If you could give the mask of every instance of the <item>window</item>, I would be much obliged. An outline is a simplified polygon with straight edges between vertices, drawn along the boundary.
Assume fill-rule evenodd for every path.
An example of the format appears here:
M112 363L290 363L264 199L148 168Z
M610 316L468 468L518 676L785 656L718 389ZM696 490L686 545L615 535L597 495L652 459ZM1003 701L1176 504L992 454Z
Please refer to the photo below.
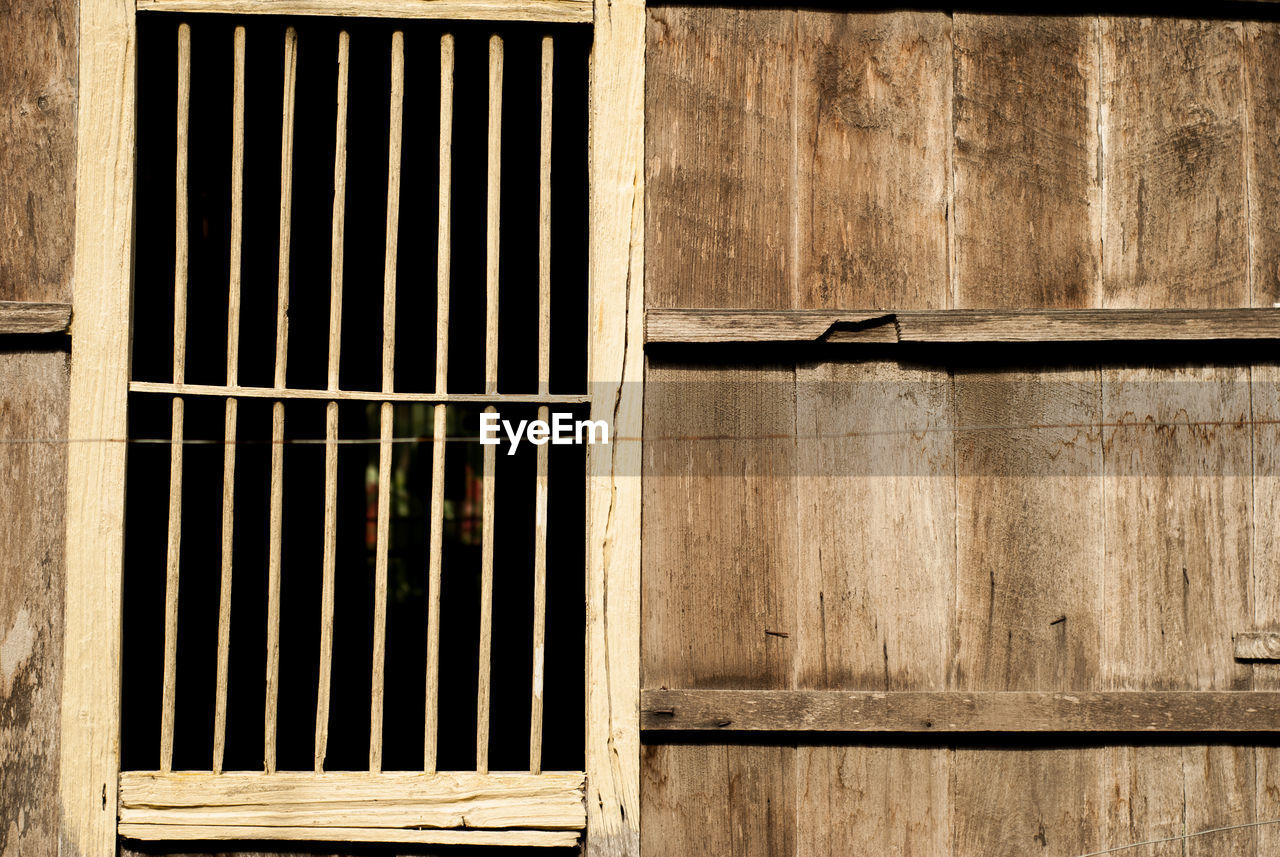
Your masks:
M371 14L410 18L532 18L558 35L534 40L530 25L208 18L197 13L227 10L226 0L156 0L134 8L113 0L88 0L82 12L82 74L72 429L70 484L67 634L62 771L67 837L81 854L114 854L116 834L159 839L291 839L479 844L572 844L585 826L589 849L634 854L638 846L638 568L640 358L642 5L612 3L597 17L583 0L382 3ZM590 38L590 138L586 282L568 316L588 354L551 344L547 211L549 161L537 160L537 290L511 299L515 321L502 315L501 243L511 232L504 150L546 151L550 123L499 134L505 52L535 58L537 88L549 96L566 56L584 64ZM567 665L537 665L548 646L546 544L558 544L557 526L586 535L585 631L586 721L576 729L582 770L545 772L542 707L546 683ZM528 542L502 531L506 460L494 446L446 443L448 435L473 433L482 410L500 408L519 420L566 410L609 424L610 444L576 451L587 492L551 513L545 486L575 486L551 445L525 446ZM156 298L149 169L152 40L167 31L176 57L176 182L172 307ZM490 769L515 757L511 741L489 741L496 687L505 694L516 634L495 610L509 556L530 560L526 747L513 774ZM405 142L438 114L442 145L463 146L448 95L478 38L485 50L489 93L483 197L453 174L460 155ZM423 544L419 597L425 605L421 711L408 716L400 695L405 652L386 636L397 583L413 588L396 544ZM478 554L476 627L475 656L474 694L453 693L440 634L461 611L449 606L450 546ZM303 160L325 150L301 119L308 109L303 81L314 33L331 35L331 183L297 184ZM250 136L260 115L256 52L277 36L277 191L263 187L262 146ZM236 653L253 649L254 616L234 608L261 591L261 751L255 760L238 725L255 699ZM225 192L211 182L219 112L198 106L221 67L230 118L225 152L238 152ZM460 283L460 209L484 210L484 273ZM157 606L159 714L135 715L149 696L129 684L146 682L146 626L134 613ZM234 5L235 12L360 14L362 3ZM354 581L368 579L367 649L343 621L360 612ZM206 251L216 245L218 193L226 193L228 262L217 264ZM439 205L439 249L404 227ZM377 267L342 255L369 246L349 235L384 232ZM299 227L323 210L330 222L328 255ZM405 763L404 724L421 717L420 766ZM442 269L408 284L400 262L435 255ZM463 694L474 731L470 746L448 733ZM262 285L262 240L276 231L274 288ZM343 530L343 508L368 490L369 519ZM386 132L377 134L369 86L381 76ZM207 33L221 33L224 57L202 65ZM368 664L362 704L347 682L357 661ZM370 178L369 137L384 149L381 182ZM411 86L429 65L441 81L429 96ZM163 542L164 599L142 578L154 572ZM516 360L506 332L520 328L531 354ZM201 669L213 675L202 700L188 691ZM422 194L424 163L439 162L432 194ZM589 37L551 26L592 20ZM314 658L290 669L290 652L310 646ZM415 326L426 316L437 335L434 348ZM352 736L353 711L362 708L366 733ZM393 521L396 503L423 511ZM183 25L152 10L186 11ZM165 442L125 447L126 436ZM259 547L257 587L248 557ZM469 763L457 762L459 746L475 752ZM253 226L278 214L278 230ZM332 206L312 203L318 184Z

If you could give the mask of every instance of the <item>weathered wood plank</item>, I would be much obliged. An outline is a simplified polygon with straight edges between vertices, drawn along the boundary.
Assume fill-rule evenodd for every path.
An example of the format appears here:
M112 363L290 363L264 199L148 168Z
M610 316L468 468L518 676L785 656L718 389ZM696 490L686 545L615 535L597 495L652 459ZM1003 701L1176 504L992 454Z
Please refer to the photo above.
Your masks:
M949 307L947 214L949 182L951 19L945 12L865 12L800 10L796 15L792 46L795 57L794 82L791 87L793 150L770 170L785 177L790 170L794 181L788 218L779 225L790 230L790 264L794 267L791 306L801 307L844 306L935 308Z
M579 831L585 824L583 773L511 774L452 773L448 774L385 773L373 775L362 773L228 773L220 774L124 772L120 780L120 816L121 824L253 827L471 828L482 829L521 827Z
M572 847L580 843L577 831L550 831L517 829L495 830L451 830L332 827L324 829L324 842L353 842L399 844L430 844L472 846ZM193 840L212 841L268 839L274 841L293 841L312 842L317 840L317 829L310 827L200 826L161 824L130 824L119 825L119 835L126 839L172 842Z
M55 303L16 301L0 301L0 335L65 333L70 329L71 305L66 303Z
M1280 632L1255 631L1237 633L1233 635L1234 655L1237 660L1260 660L1269 661L1280 660Z
M590 23L593 19L591 0L137 0L137 11L147 12L346 16L407 19L509 20L551 23Z
M792 169L793 12L769 9L740 10L656 5L648 10L646 113L663 119L646 124L645 157L648 263L646 270L646 306L741 306L778 309L792 306L793 260Z
M1074 343L1148 341L1266 341L1280 339L1280 309L1269 307L1229 309L1089 309L889 311L867 310L798 310L764 311L737 309L649 309L645 326L647 344L754 343L856 342L895 343Z
M1222 732L1280 731L1280 692L1248 691L1112 691L1050 692L1028 691L888 691L712 690L646 688L642 693L642 728L648 731L797 732L957 733Z
M490 394L476 393L468 394L386 392L374 391L204 385L133 381L128 384L129 391L169 395L250 398L264 398L283 401L292 399L330 401L460 403L482 403L579 404L591 401L588 394Z

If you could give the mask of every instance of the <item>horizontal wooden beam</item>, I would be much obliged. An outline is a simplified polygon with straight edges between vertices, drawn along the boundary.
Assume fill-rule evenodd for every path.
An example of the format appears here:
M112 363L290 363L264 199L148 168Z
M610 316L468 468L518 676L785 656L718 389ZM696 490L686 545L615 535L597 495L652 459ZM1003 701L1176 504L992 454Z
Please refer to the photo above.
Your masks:
M368 828L361 827L341 828L168 825L129 823L120 823L118 830L120 836L128 839L158 841L203 841L256 840L322 842L361 842L399 844L536 847L572 847L579 843L578 831L551 831L524 829L486 830L461 829L453 830Z
M130 392L153 393L175 396L210 396L228 398L261 398L284 401L293 399L302 400L385 402L410 402L471 404L579 404L591 402L590 394L487 394L391 392L205 385L132 381L128 384Z
M585 827L584 773L436 773L285 773L127 772L120 774L119 811L121 834L141 838L247 838L288 839L290 829L309 829L313 840L379 841L380 836L358 834L351 831L377 831L385 841L444 843L458 839L421 837L426 831L495 830L577 831ZM194 837L179 833L180 829L222 832L217 835ZM396 831L411 838L386 839L386 834ZM238 835L222 835L233 828Z
M1028 732L1053 733L1110 732L1280 732L1280 692L1157 692L1135 691L1099 692L885 692L646 689L642 693L642 729L653 731L762 731L940 733Z
M67 332L70 326L71 304L17 301L0 301L0 335L9 334L47 334Z
M1233 638L1234 650L1234 658L1244 660L1280 660L1280 632L1253 631L1236 633Z
M782 310L768 311L725 309L650 309L646 315L646 344L890 343L905 344L1023 343L1084 343L1162 341L1247 341L1280 340L1280 309L1274 308L1188 310L1184 309L1133 310L1129 309L1039 310Z
M139 12L158 12L295 15L417 19L496 20L531 21L549 23L590 23L593 19L593 6L590 0L137 0L136 7Z

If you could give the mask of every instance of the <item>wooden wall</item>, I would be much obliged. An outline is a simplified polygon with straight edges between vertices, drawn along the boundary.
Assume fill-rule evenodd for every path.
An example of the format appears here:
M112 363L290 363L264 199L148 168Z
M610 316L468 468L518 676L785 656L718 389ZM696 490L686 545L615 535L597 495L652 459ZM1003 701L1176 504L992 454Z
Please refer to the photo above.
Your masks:
M732 363L651 354L646 379L643 676L644 687L932 690L1240 689L1276 687L1276 669L1233 660L1232 631L1280 625L1277 458L1280 366L1190 352L1105 356L1082 349L1068 358L1018 362L997 354L947 362L735 354ZM859 308L1090 307L1268 307L1280 299L1280 25L1273 22L694 8L651 6L647 54L646 301L650 307ZM790 855L1070 855L1225 825L1280 818L1280 750L1226 743L1047 739L1031 744L920 741L673 741L644 748L642 831L645 854ZM1277 853L1280 825L1145 847L1143 855Z

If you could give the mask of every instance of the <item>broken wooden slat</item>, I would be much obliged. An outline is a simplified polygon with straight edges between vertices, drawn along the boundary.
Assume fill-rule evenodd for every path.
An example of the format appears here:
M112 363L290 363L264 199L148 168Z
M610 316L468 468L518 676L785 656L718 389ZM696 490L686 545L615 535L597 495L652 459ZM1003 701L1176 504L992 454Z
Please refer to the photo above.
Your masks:
M1262 660L1275 661L1280 660L1280 632L1254 631L1236 633L1233 638L1234 648L1234 658L1242 660Z
M593 6L588 0L138 0L136 7L139 12L161 12L292 15L349 16L407 19L514 20L553 23L591 23L593 16Z
M1215 732L1280 731L1280 692L1220 691L1010 692L877 692L754 690L683 690L649 689L642 691L642 729L660 731L703 730L724 731L889 732Z
M924 344L1078 342L1280 340L1280 308L1243 308L1237 309L943 310L868 311L864 310L789 310L776 311L681 309L650 309L646 315L646 344L749 343L823 343L876 342Z
M70 326L71 304L18 301L0 301L0 335L66 333Z

